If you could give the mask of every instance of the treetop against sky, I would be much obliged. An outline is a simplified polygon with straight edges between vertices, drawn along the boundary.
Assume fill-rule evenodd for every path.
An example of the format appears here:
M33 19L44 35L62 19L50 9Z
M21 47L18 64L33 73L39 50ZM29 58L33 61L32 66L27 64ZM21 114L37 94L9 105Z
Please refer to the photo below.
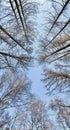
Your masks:
M49 130L53 129L56 130L63 129L61 130L70 129L70 105L69 101L70 93L70 12L70 0L60 0L62 1L54 0L47 0L43 1L39 0L33 1L35 0L8 0L4 2L0 0L1 4L0 5L0 14L1 12L0 19L0 71L0 85L0 128L4 128L5 125L10 126L12 130L20 129L21 130L25 129L26 130L30 130L30 129L34 130L39 128L41 130ZM12 110L14 107L16 111L12 119L10 115L8 110ZM44 104L44 100L49 103L48 107L46 102L46 108L47 112L45 113L45 109L41 109ZM53 112L55 115L55 120L50 120L49 115L52 119ZM43 101L39 100L40 96ZM44 118L44 113L45 115L47 118ZM32 91L30 90L32 85ZM29 106L31 103L31 109ZM45 89L42 87L45 86ZM50 104L51 98L52 100ZM8 2L8 7L7 5Z

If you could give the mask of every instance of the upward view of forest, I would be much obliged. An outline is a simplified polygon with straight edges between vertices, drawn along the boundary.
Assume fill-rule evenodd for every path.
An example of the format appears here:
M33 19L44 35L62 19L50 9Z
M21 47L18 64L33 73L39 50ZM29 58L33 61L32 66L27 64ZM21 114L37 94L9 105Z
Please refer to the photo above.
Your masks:
M0 0L0 130L70 130L70 0ZM30 70L36 66L41 68L41 72L42 72L41 76L40 83L41 81L43 86L38 85L33 87L39 91L40 96L41 86L45 91L45 102L43 96L41 100L32 90L33 88L31 77L35 76L34 81L36 82L37 77L39 72L34 73L29 77ZM39 89L36 88L39 86Z

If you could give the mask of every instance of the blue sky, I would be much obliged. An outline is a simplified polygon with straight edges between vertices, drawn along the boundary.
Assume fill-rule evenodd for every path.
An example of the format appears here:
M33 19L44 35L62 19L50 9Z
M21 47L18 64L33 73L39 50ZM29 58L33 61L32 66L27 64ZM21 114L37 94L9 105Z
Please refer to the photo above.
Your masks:
M32 82L32 93L33 93L39 98L45 101L46 101L47 96L45 94L46 90L45 92L45 88L43 88L44 86L43 82L40 80L43 78L42 75L42 70L41 66L37 65L36 65L30 69L28 75L28 76Z
M44 84L41 80L43 77L42 72L43 74L42 69L43 71L43 66L41 66L37 63L39 62L37 61L38 62L34 61L34 66L30 68L29 73L28 71L28 76L32 82L32 91L36 96L42 100L46 101L45 102L45 103L49 102L50 99L49 96L45 95L46 91L45 86L44 88ZM44 38L44 34L43 29L44 31L44 26L43 26L45 19L44 21L45 12L42 11L46 9L46 7L49 8L50 6L49 2L45 3L47 0L37 0L35 1L40 2L41 5L39 7L39 11L37 15L37 19L36 20L37 24L36 27L37 25L36 36L35 41L33 45L34 51L33 52L34 58L37 58L37 53L35 52L38 52L39 47L38 47L40 43L39 43L38 39Z

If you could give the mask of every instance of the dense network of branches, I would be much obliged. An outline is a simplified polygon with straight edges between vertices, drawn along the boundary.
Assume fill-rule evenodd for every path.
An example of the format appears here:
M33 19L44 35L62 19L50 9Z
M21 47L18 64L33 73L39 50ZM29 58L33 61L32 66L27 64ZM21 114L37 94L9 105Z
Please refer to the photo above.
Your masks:
M15 118L18 119L19 123L20 121L21 120L17 118L22 115L20 114L23 114L24 116L23 111L27 109L28 103L31 101L32 95L30 91L31 91L30 87L31 83L27 78L22 75L10 72L4 72L6 73L1 76L0 77L0 128L3 127L4 127L4 125L11 123L11 121L15 120ZM9 109L10 111L10 112L14 110L15 115L13 118L14 113L11 117L9 114Z
M35 32L35 25L34 21L36 17L35 18L37 11L37 7L38 7L36 2L33 2L29 0L4 0L6 1L0 0L0 69L12 69L12 72L4 71L2 72L3 74L4 75L0 75L0 128L4 129L4 126L8 125L7 126L6 130L7 129L11 128L11 130L16 129L21 129L21 127L20 127L22 124L25 125L24 121L25 117L24 110L27 109L27 105L30 101L31 97L33 96L30 91L31 89L31 82L30 82L25 74L20 74L22 73L21 71L19 75L15 70L21 70L22 67L26 68L30 66L31 64L31 60L33 59L32 54L32 46L34 38ZM9 113L9 112L11 108L11 112L14 108L15 117L11 117ZM16 124L18 123L17 128L16 128ZM6 73L4 74L3 72L4 72ZM12 116L14 115L13 113ZM15 124L15 128L14 126Z
M44 73L44 78L43 80L46 84L47 92L51 92L55 90L59 90L61 92L70 92L70 2L69 0L53 1L50 0L50 4L51 8L49 12L47 9L46 18L46 23L45 28L46 32L45 39L41 41L39 56L39 61L40 63L44 63L46 67L45 66Z
M44 24L45 22L45 35L44 33L45 38L41 37L39 43L41 42L39 50L39 62L44 64L45 66L44 70L43 71L44 77L43 81L45 82L46 89L49 94L55 91L55 92L70 93L70 0L49 0L51 1L47 1L50 3L48 9L46 9L46 13ZM9 68L13 70L16 70L23 67L26 68L30 66L33 58L32 55L32 47L35 36L36 28L35 23L36 25L36 15L38 8L37 3L30 0L0 0L0 69L7 69ZM50 123L49 120L46 107L43 101L39 100L40 101L34 101L33 96L30 91L31 85L31 83L26 76L21 75L21 71L19 75L16 71L9 72L11 71L7 71L1 75L0 76L0 128L4 129L4 127L7 127L6 130L10 130L8 129L15 130L47 130L52 130L52 129L56 130L58 128L53 128L54 122ZM57 100L52 101L49 107L56 112L56 116L57 122L59 125L58 129L61 128L65 130L70 128L70 104L65 102L60 99L55 99ZM10 108L13 112L12 117L9 112Z
M0 3L0 69L9 68L16 68L21 66L28 67L29 64L30 66L30 62L32 59L31 55L32 51L32 46L31 46L33 42L34 37L34 33L35 27L34 20L37 10L37 4L34 2L29 1L31 0L7 0L5 2L1 0Z
M68 130L67 129L69 130L70 128L70 104L66 102L62 101L64 100L58 99L57 98L53 101L51 101L50 107L52 107L50 108L56 112L56 116L58 117L56 117L58 124L60 127L61 128L64 130Z

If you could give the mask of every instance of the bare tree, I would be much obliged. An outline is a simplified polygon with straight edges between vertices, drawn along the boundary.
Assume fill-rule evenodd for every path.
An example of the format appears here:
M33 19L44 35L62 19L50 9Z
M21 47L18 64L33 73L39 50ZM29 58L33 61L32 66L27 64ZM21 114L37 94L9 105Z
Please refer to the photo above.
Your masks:
M43 101L39 100L37 101L31 102L30 105L29 114L30 112L30 120L29 124L30 128L29 130L35 130L33 129L40 130L38 129L42 130L46 130L45 129L47 130L49 128L49 124L47 118L47 110L46 106Z
M70 2L69 0L63 1L62 0L60 1L52 0L54 1L50 1L51 9L49 12L47 9L46 17L47 17L45 30L46 36L45 34L45 39L42 39L41 42L42 42L40 46L39 57L39 62L45 64L44 74L44 78L43 80L45 83L46 89L47 87L47 92L50 93L54 92L55 90L59 92L70 92L70 64L69 66L70 62L70 31L69 32L70 24L70 13L69 15L70 7Z
M4 1L0 0L0 69L9 69L16 70L20 68L21 71L21 68L27 68L31 65L33 57L32 56L32 46L35 34L35 22L36 15L38 8L37 3L30 0L6 0ZM6 123L7 124L10 126L11 122L11 120L14 120L15 124L11 125L11 129L15 129L15 125L18 121L19 123L20 130L21 128L23 123L24 117L24 111L23 113L24 108L27 108L27 105L30 101L30 99L32 95L30 92L31 87L31 83L25 75L24 73L24 77L21 73L20 75L15 71L11 72L7 72L0 77L0 117L2 117L0 124L0 126L4 127ZM10 117L8 117L8 121L7 122L6 117L4 121L3 115L5 114L5 111L9 109L10 111L10 108L15 108L17 111L17 113L14 119L10 119ZM17 127L16 129L18 129Z
M32 45L34 37L35 27L34 21L35 15L37 11L37 4L34 2L29 1L31 0L14 0L16 1L9 0L4 2L1 0L0 5L0 9L2 13L0 13L0 48L0 69L9 68L17 68L21 66L22 68L22 66L27 68L30 63L30 62L32 59L31 52L32 54Z
M22 116L23 118L25 117L21 115L25 115L23 111L26 110L28 105L26 105L30 102L31 96L32 95L30 91L30 84L31 84L29 80L26 78L22 76L22 77L21 79L21 75L16 74L11 72L7 72L1 76L0 79L0 127L2 127L6 125L7 124L8 124L10 128L11 126L13 119L15 124L15 120L16 121L20 122L21 121L22 124L23 120L19 120L21 119ZM9 114L10 108L12 112L13 109L15 114L15 117L14 114L12 114L12 118ZM6 116L6 114L7 112L9 116Z
M50 108L56 112L58 125L63 129L66 130L70 129L70 104L64 103L64 101L60 99L56 99L53 101L51 101L50 107L52 107Z

